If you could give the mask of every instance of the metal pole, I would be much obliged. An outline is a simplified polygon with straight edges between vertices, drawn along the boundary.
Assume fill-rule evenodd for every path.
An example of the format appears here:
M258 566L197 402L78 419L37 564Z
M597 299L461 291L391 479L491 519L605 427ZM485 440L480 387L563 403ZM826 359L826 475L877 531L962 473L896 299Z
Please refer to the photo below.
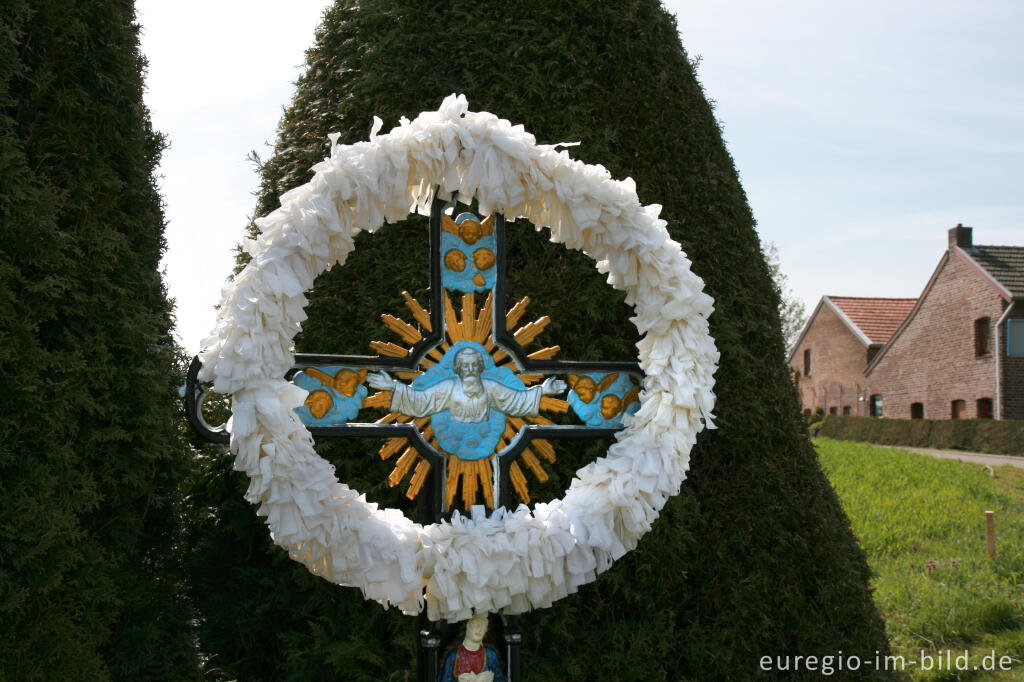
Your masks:
M985 511L986 525L986 529L987 551L990 559L994 559L996 546L995 545L994 511Z
M435 628L435 624L428 620L424 612L420 616L418 678L419 682L436 682L439 668L439 650L441 642L440 636Z
M506 649L507 677L510 682L520 682L520 651L522 639L522 633L518 616L503 616L503 626Z

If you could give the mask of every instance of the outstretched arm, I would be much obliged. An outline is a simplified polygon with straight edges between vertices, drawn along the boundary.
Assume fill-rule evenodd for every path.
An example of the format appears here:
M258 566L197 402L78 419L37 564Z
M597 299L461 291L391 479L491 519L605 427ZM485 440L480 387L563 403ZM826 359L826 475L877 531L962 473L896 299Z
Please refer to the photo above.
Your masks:
M550 377L541 384L541 392L543 395L550 396L558 395L566 391L567 386L564 381L551 377Z
M387 372L381 371L368 374L365 381L369 384L369 386L377 390L386 391L392 391L394 387L395 382Z

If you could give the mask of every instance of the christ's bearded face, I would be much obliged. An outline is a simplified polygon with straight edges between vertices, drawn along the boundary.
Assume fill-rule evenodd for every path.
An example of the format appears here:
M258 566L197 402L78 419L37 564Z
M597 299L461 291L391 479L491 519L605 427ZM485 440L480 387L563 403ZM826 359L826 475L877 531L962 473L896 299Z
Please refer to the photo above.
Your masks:
M472 348L465 348L456 355L453 364L454 372L459 376L462 383L463 389L467 396L476 397L484 392L481 376L483 371L483 360L478 351Z
M453 369L457 375L464 379L468 376L474 376L479 377L483 371L483 361L478 351L472 348L465 348L456 355L453 364Z

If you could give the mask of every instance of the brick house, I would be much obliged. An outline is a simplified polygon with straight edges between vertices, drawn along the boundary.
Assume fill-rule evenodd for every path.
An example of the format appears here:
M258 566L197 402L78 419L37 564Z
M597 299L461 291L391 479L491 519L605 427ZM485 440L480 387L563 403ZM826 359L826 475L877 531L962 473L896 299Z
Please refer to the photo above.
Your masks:
M788 359L798 385L805 414L820 406L826 413L911 418L1024 418L1024 246L974 246L971 228L959 225L948 232L948 246L919 299L897 299L826 296L819 302Z
M820 406L827 414L868 415L865 368L897 329L918 299L871 298L824 296L812 313L788 360L801 396L804 413L808 415Z

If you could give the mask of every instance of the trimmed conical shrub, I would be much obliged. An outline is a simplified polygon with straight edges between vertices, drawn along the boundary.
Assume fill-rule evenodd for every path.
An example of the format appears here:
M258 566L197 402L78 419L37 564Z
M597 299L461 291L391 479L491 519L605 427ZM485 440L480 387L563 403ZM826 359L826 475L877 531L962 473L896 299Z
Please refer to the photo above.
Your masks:
M369 0L337 3L324 18L294 100L283 117L274 154L264 165L257 216L277 208L277 196L311 178L311 166L327 154L327 133L340 131L342 144L366 139L374 115L389 125L437 106L448 93L465 93L473 110L486 110L523 125L542 142L581 141L573 157L606 166L616 178L634 177L643 203L656 203L717 303L710 323L722 357L717 377L717 430L704 433L693 455L691 476L640 546L580 593L524 618L524 680L605 680L756 679L762 655L816 653L872 656L887 649L884 626L871 601L866 562L808 441L784 362L778 302L735 168L670 17L656 1L584 2L433 3ZM415 623L362 601L359 594L311 577L270 545L253 511L240 508L245 482L236 476L227 486L214 476L227 475L228 463L212 455L202 503L221 510L195 531L196 569L210 580L194 593L204 618L201 645L219 666L242 679L412 679ZM421 294L426 286L426 230L411 220L362 237L345 266L318 278L298 348L307 352L368 352L367 342L388 337L376 315L401 310L401 289ZM562 346L565 357L612 360L635 358L628 308L582 255L549 244L527 224L509 228L510 296L531 296L531 313L552 315L544 340ZM342 479L388 505L401 497L382 483L390 468L376 460L373 444L322 443ZM550 485L536 489L541 499L561 494L573 472L595 450L560 446Z
M164 221L154 176L163 140L152 131L142 100L142 67L132 3L118 1L15 0L5 3L0 18L0 339L0 500L0 680L191 679L198 671L191 621L173 556L179 533L176 486L188 462L175 393L178 353L170 336L171 310L159 273Z

